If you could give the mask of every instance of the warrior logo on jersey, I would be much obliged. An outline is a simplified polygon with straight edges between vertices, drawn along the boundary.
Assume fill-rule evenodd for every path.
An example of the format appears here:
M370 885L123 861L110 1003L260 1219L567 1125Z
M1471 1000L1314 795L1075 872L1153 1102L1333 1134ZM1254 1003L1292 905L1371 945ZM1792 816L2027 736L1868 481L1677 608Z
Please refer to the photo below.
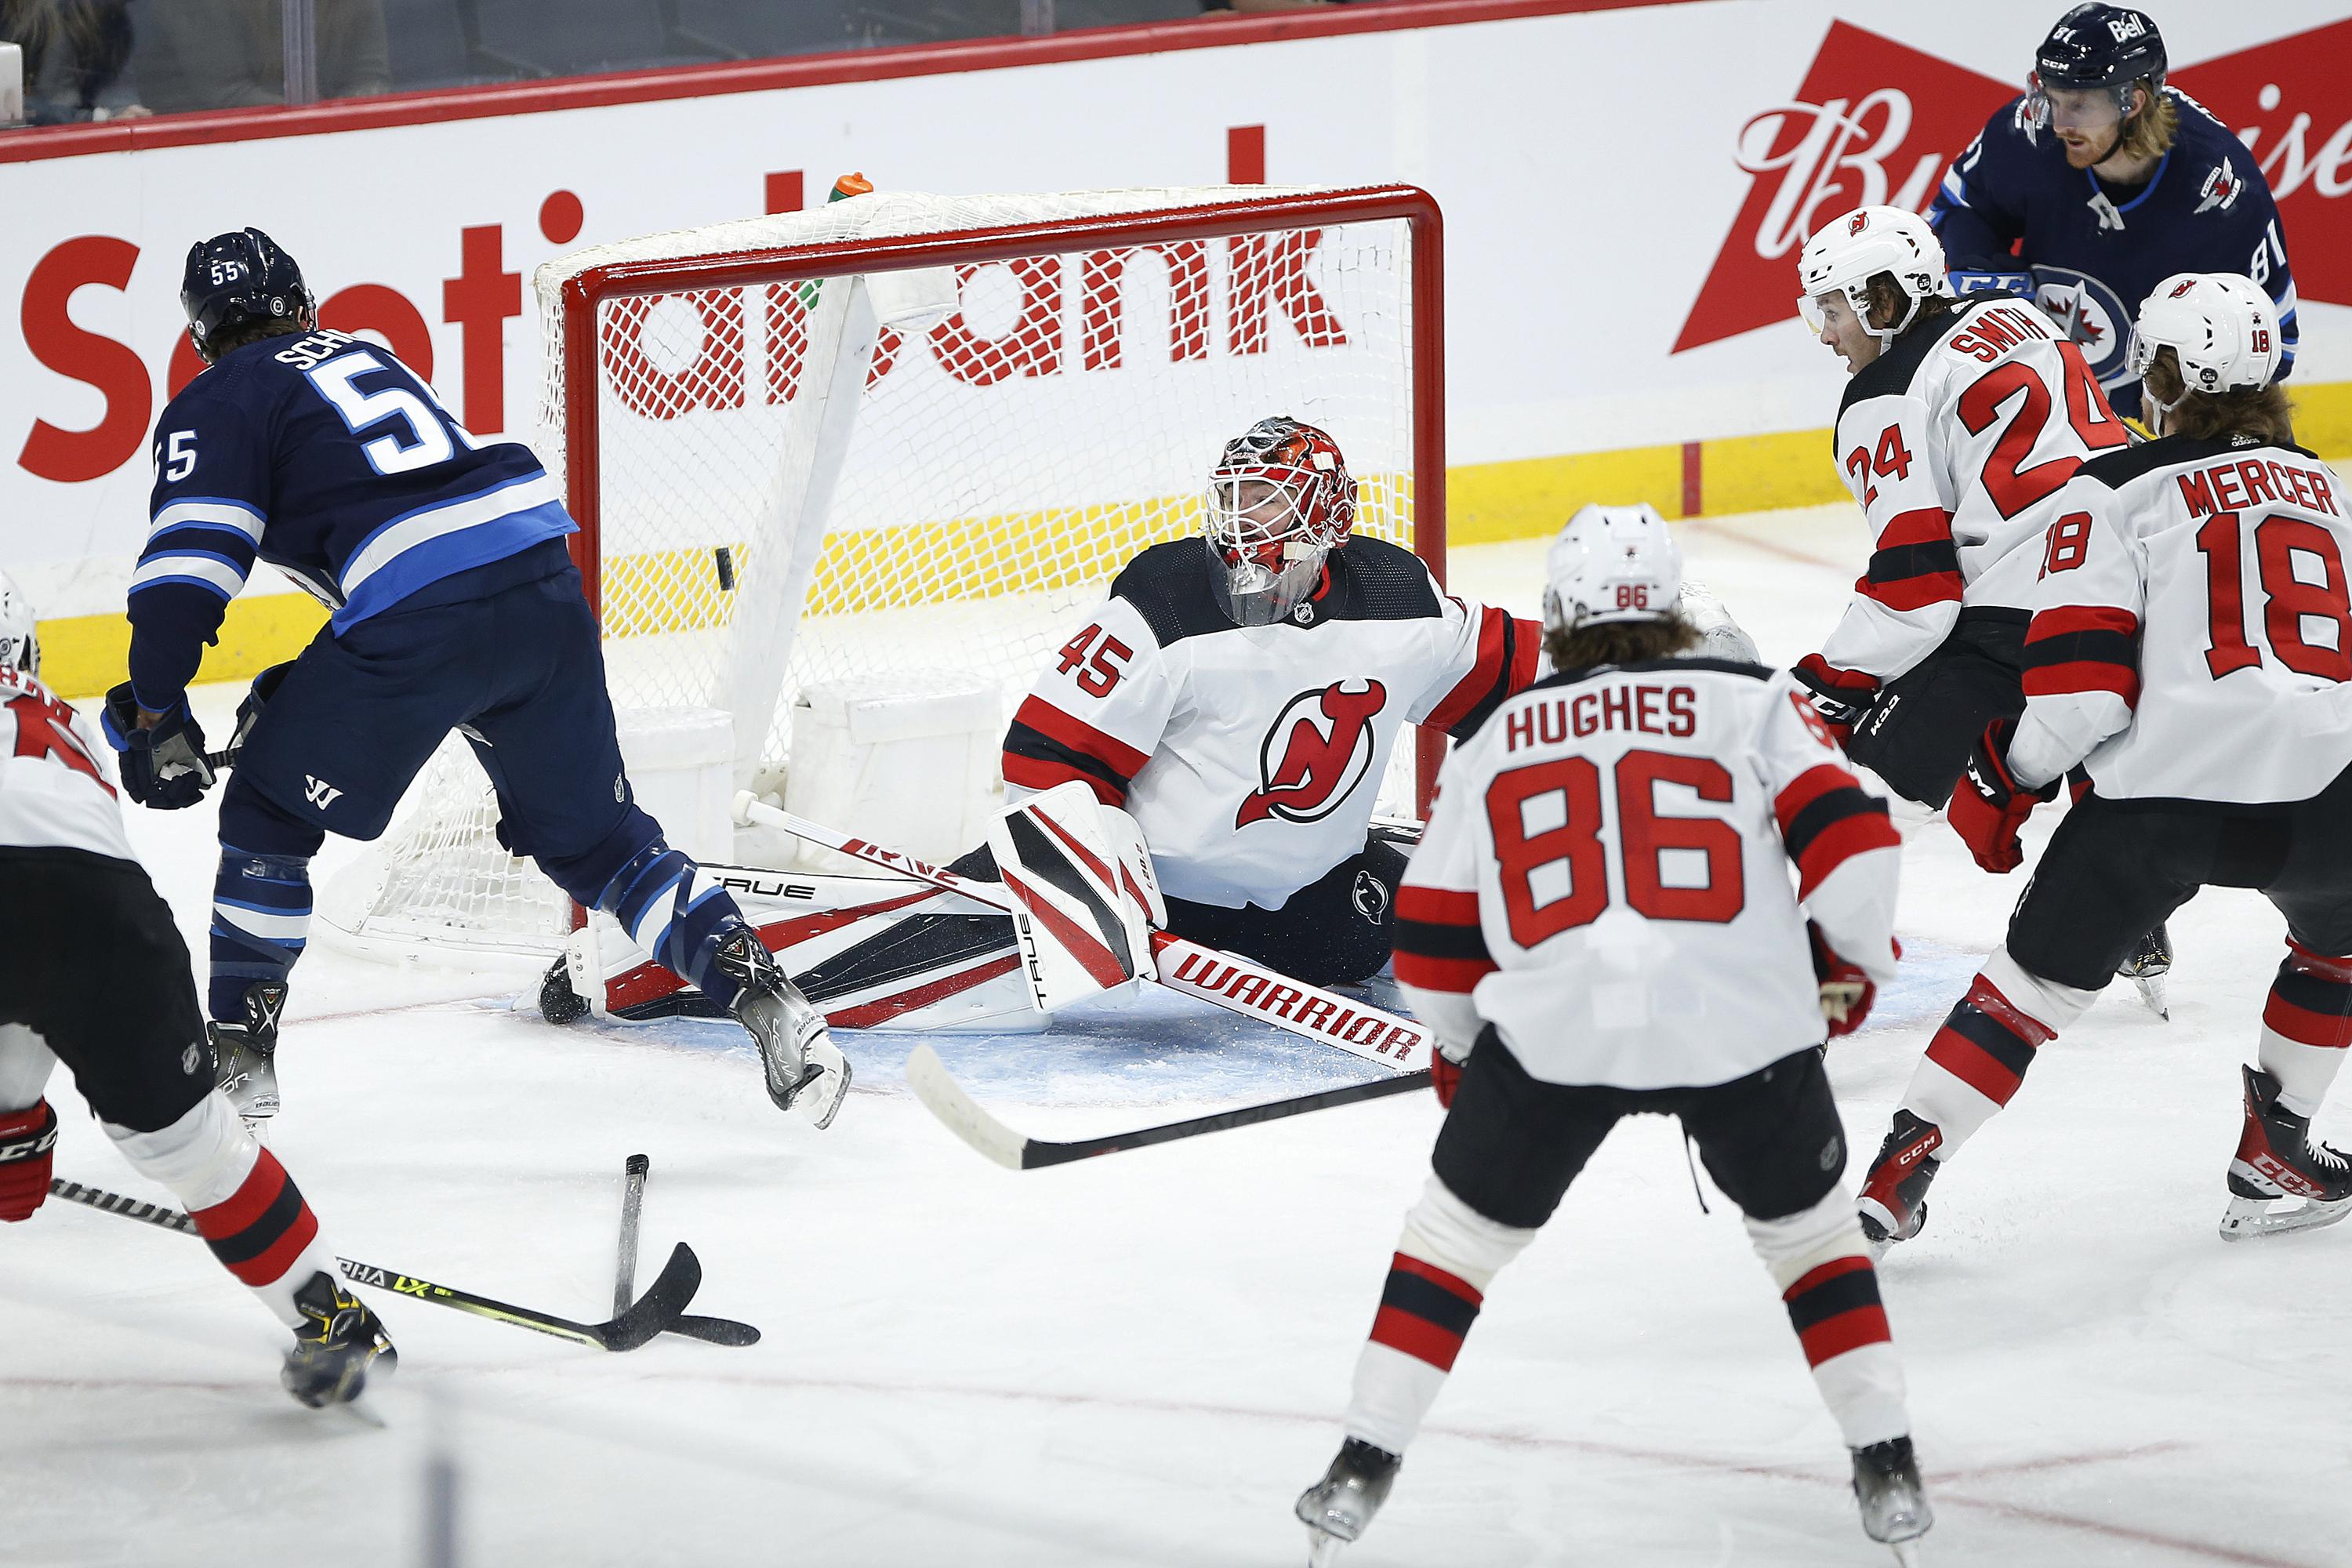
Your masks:
M2104 388L2112 389L2131 378L2126 362L2132 314L2107 284L2081 271L2042 264L2033 268L2036 302L2080 348L2088 365Z
M1360 690L1345 681L1297 694L1286 703L1269 729L1261 748L1261 787L1244 799L1235 816L1236 829L1270 817L1297 823L1315 822L1331 814L1370 773L1375 746L1372 721L1385 706L1387 692L1380 681L1367 679Z

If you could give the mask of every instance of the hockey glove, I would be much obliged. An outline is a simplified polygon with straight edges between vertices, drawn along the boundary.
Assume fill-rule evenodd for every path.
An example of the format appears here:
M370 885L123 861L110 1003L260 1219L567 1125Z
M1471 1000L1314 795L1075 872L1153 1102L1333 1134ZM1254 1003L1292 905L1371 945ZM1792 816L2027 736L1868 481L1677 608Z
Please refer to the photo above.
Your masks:
M1431 1057L1432 1086L1441 1108L1450 1110L1464 1073L1464 1063L1448 1054L1444 1046L1433 1045Z
M2021 829L2035 805L2056 797L2058 780L2031 791L2016 782L2004 759L2016 727L2013 720L1998 720L1989 726L1973 751L1963 773L1956 783L1947 811L1948 823L1966 843L1981 868L2000 875L2015 869L2022 861Z
M196 805L216 778L205 756L205 735L183 696L151 729L139 728L141 710L128 681L109 690L102 715L102 727L110 742L121 752L121 787L135 802L157 809L179 809Z
M256 677L247 696L236 710L235 727L226 752L232 755L242 747L257 724L265 708L293 667L294 661L289 660L269 667Z
M1875 985L1863 970L1831 949L1816 923L1807 921L1807 931L1818 986L1821 1007L1831 1038L1851 1034L1865 1021L1875 1001ZM1895 957L1900 958L1900 943L1895 943Z
M1809 655L1790 671L1828 729L1832 738L1842 749L1848 746L1853 731L1869 712L1880 693L1877 682L1865 674L1834 668L1818 655Z
M22 1111L0 1112L0 1221L19 1222L28 1219L47 1196L58 1122L53 1110L44 1098Z

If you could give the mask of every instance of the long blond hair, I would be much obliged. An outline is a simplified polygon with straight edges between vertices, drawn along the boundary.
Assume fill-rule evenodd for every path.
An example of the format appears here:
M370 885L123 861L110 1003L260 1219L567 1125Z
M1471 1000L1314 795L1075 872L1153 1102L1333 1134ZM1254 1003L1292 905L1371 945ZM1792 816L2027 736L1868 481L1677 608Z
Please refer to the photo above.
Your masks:
M2149 95L2149 101L2126 120L2115 154L2138 160L2151 160L2162 157L2171 148L2178 131L2179 116L2175 102L2152 78L2142 78L2134 84Z

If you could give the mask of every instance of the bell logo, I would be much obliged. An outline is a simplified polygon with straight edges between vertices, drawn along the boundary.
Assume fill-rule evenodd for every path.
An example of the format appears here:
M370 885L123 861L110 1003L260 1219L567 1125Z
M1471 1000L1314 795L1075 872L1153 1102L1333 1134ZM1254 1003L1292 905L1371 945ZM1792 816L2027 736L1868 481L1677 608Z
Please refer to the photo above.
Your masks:
M1297 823L1314 822L1332 814L1370 773L1376 743L1371 722L1384 708L1387 695L1381 682L1367 679L1361 690L1350 690L1347 681L1294 695L1271 724L1261 747L1261 788L1244 798L1235 816L1235 829L1269 818Z

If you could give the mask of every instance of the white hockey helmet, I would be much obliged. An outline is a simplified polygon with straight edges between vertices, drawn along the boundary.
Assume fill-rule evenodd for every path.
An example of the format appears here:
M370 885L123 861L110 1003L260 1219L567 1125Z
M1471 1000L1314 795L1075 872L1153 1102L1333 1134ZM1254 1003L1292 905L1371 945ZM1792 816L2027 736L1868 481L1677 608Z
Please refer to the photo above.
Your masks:
M1881 340L1893 337L1912 323L1923 300L1950 293L1942 247L1932 228L1921 216L1900 207L1877 205L1856 208L1811 236L1801 253L1801 315L1816 334L1823 329L1818 297L1834 291L1842 294L1866 331ZM1870 325L1867 292L1870 280L1881 272L1890 274L1911 302L1902 320L1883 330Z
M1547 630L1570 631L1591 624L1662 619L1676 611L1682 583L1681 550L1660 515L1647 503L1619 506L1585 505L1570 520L1547 551L1544 622Z
M2263 289L2242 275L2180 273L2164 279L2141 305L2127 352L2128 372L2144 379L2162 347L2174 349L2184 390L2215 395L2234 388L2258 388L2270 384L2283 358L2274 304ZM2167 416L2180 398L2162 404L2150 395L2147 402Z
M0 571L0 666L13 667L26 675L37 676L41 664L34 610L28 600L5 574Z

